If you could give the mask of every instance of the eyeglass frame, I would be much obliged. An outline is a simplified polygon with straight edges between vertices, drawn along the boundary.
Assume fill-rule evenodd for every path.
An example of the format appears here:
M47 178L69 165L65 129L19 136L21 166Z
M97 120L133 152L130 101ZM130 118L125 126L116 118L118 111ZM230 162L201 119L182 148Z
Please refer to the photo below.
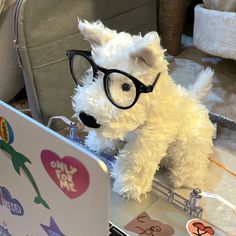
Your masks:
M107 69L100 66L95 63L92 58L92 54L91 51L79 50L75 50L71 49L66 51L66 55L69 60L70 71L73 79L77 85L81 86L76 79L73 68L73 60L75 55L77 55L85 57L90 63L92 67L93 71L93 79L97 79L98 74L98 70L104 73L103 80L103 84L105 93L110 102L115 106L120 109L129 109L135 105L139 98L141 93L148 93L153 92L153 90L159 78L161 73L158 73L154 81L151 85L146 85L133 76L121 70L117 69ZM107 87L109 77L108 75L112 73L118 73L123 75L127 77L132 81L135 86L136 90L136 95L134 101L128 106L124 107L117 104L113 99L108 91L108 85Z

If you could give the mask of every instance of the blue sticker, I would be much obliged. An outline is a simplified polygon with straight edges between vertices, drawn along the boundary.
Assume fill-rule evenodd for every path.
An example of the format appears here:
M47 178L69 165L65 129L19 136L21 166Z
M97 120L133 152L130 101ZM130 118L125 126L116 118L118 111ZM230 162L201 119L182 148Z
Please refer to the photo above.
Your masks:
M11 213L13 215L19 216L23 216L24 214L24 210L21 204L17 199L13 198L12 197L10 192L4 187L0 187L0 205L7 208Z
M0 236L12 236L8 231L8 230L5 224L4 225L0 225Z
M41 224L40 224L41 226L45 231L48 235L49 236L65 236L60 230L55 221L51 216L50 219L50 224L49 226Z

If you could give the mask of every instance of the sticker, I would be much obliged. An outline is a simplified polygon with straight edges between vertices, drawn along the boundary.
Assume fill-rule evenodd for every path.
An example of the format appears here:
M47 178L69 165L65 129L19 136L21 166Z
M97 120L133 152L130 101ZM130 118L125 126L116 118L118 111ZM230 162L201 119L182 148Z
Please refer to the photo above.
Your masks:
M26 165L26 163L31 164L31 161L25 156L14 149L11 145L12 142L13 144L14 138L14 134L12 129L9 123L2 117L0 117L0 136L3 140L0 140L0 149L9 154L14 170L18 173L16 174L21 175L21 172L24 172L24 174L28 179L32 185L37 195L34 199L35 204L42 204L45 208L49 209L49 207L47 203L42 197L38 187L34 178L32 174ZM7 158L9 158L8 155Z
M191 219L191 220L187 222L186 227L189 234L189 235L194 236L202 236L202 235L206 236L210 236L215 235L215 232L213 228L207 224L204 220L200 219Z
M9 123L2 117L0 117L0 135L3 140L5 143L10 144L14 141L14 135L11 127Z
M1 225L0 223L0 236L12 236L9 232L7 226L5 222L4 221Z
M24 214L24 210L21 204L17 199L13 198L12 197L10 192L4 187L0 187L0 205L7 208L11 213L13 215L19 216L23 216Z
M140 236L170 236L174 235L175 231L173 227L167 224L161 222L157 220L153 219L145 212L144 212L139 215L133 220L124 227L124 229L128 231L133 232Z
M49 175L57 186L71 199L76 198L84 193L87 189L89 185L89 174L87 170L83 164L78 160L72 157L68 156L61 158L55 153L49 150L43 150L41 153L41 159L44 167Z
M55 221L51 216L50 219L50 224L49 226L41 224L40 224L41 226L45 231L48 235L49 236L65 236L60 230Z

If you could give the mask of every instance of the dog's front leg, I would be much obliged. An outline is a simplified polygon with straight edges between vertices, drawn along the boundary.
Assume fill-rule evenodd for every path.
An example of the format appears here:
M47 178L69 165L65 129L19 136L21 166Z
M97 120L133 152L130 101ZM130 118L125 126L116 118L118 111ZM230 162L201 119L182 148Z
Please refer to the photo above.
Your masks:
M119 146L119 140L111 139L105 137L101 134L97 133L94 131L89 131L89 132L85 139L85 146L89 148L90 150L98 153L102 151L106 151L113 150L115 151Z
M169 137L165 135L159 135L157 136L152 134L152 130L139 130L127 138L127 142L123 149L118 153L116 162L114 163L113 168L111 174L114 179L113 191L125 197L135 199L140 201L140 196L150 191L154 175L159 166L161 159L166 155L166 151L168 147Z

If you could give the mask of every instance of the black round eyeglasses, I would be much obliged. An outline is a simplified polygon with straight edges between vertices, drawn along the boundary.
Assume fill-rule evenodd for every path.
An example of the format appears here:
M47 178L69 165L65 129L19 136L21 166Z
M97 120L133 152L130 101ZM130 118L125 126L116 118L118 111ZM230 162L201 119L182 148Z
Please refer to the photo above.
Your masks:
M106 69L96 64L93 60L91 55L91 51L73 50L68 50L66 53L69 60L70 70L75 83L82 87L86 84L86 78L91 77L95 80L97 79L99 71L104 73L103 82L105 93L110 102L115 106L121 109L128 109L135 105L141 93L148 93L152 92L160 76L160 73L157 74L153 83L147 86L137 79L131 75L123 71L116 69Z

